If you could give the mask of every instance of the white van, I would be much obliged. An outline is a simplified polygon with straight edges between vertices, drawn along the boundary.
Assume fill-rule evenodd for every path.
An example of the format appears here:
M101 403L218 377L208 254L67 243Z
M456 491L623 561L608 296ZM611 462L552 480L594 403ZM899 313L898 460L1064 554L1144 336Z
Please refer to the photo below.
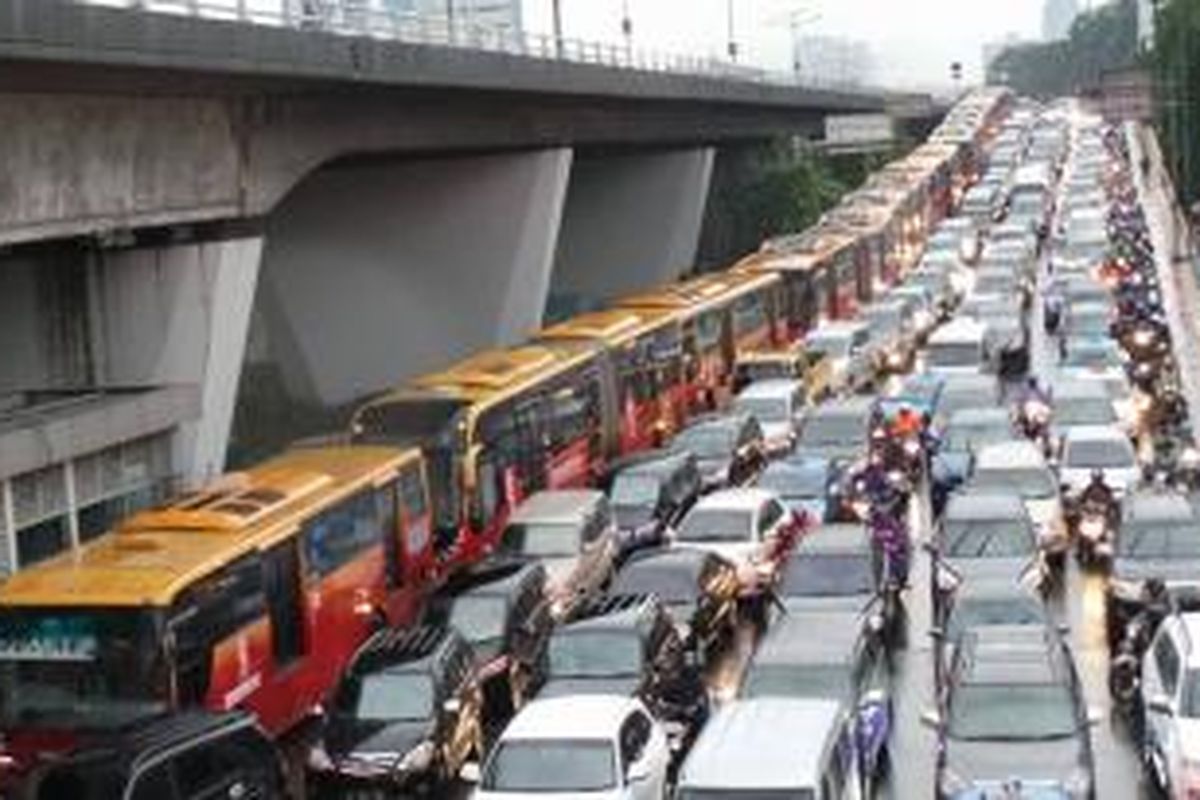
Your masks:
M988 325L970 318L958 318L936 330L929 338L922 359L922 365L925 372L938 375L959 374L974 374L988 371L987 344Z
M771 697L737 700L726 704L709 720L682 766L674 800L759 800L765 797L808 798L812 800L860 800L862 795L853 735L840 704L834 701Z

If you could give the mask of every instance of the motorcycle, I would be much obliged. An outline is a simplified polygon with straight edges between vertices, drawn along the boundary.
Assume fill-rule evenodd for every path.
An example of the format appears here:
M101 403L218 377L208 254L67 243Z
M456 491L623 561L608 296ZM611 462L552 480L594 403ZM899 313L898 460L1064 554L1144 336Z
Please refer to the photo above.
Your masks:
M1049 428L1051 417L1051 408L1047 403L1036 397L1031 397L1024 400L1021 404L1018 411L1018 423L1024 436L1030 440L1040 444L1043 449L1047 448L1049 440Z

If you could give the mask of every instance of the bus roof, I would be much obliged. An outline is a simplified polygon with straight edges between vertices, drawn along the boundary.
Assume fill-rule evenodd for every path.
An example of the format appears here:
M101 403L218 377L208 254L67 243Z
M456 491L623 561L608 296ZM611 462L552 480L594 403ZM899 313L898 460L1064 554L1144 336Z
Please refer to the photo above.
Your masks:
M770 256L753 264L754 270L776 272L813 271L826 263L827 259L857 244L859 240L857 234L839 227L826 226L795 237L786 237L765 242L763 252Z
M725 271L705 275L680 283L667 286L654 291L619 299L615 304L621 308L632 308L673 309L688 315L700 313L724 305L736 297L773 285L778 279L775 275L737 271Z
M246 471L227 474L200 490L179 497L167 505L135 514L118 524L115 530L71 551L13 574L0 588L0 606L42 607L167 606L189 585L242 556L270 546L292 534L304 519L356 492L384 481L404 466L420 458L419 450L360 446L297 447Z
M677 312L668 309L650 308L616 308L584 313L539 331L534 338L544 342L560 342L564 340L596 340L612 345L624 344L640 336L666 328L677 321Z

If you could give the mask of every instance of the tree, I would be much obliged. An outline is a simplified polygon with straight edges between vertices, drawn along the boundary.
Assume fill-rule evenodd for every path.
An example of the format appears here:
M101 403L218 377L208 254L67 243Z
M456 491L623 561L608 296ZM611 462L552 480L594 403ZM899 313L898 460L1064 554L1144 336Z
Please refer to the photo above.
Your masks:
M1188 203L1194 202L1200 195L1200 156L1195 147L1196 125L1200 118L1200 89L1196 89L1200 76L1200 0L1169 0L1156 6L1154 47L1150 57L1150 65L1153 69L1156 106L1156 123L1161 136L1168 164L1182 198Z
M1134 0L1118 0L1079 15L1073 23L1068 38L1062 41L1014 45L1001 52L987 67L989 82L1006 84L1020 93L1040 97L1048 97L1089 93L1097 89L1105 72L1132 66L1136 60L1137 28L1137 12Z

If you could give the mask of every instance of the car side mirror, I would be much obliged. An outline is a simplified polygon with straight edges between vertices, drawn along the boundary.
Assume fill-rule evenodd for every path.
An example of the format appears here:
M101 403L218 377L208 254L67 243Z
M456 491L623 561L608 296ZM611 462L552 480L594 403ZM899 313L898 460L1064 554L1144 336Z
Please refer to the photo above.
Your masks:
M468 761L463 764L459 772L459 777L464 783L473 784L478 784L481 779L481 773L480 764L476 761Z
M940 641L945 637L945 631L941 627L935 626L929 629L928 634L932 639Z
M1146 709L1152 713L1167 716L1174 716L1174 710L1168 697L1162 694L1152 696L1147 702Z
M920 720L921 724L930 729L936 729L940 727L941 723L941 718L939 713L933 709L927 709L920 714Z
M1086 723L1088 727L1097 727L1103 720L1103 713L1098 708L1092 707L1088 707L1086 715Z
M443 704L443 710L448 714L458 714L462 706L461 700L457 697L446 698Z

